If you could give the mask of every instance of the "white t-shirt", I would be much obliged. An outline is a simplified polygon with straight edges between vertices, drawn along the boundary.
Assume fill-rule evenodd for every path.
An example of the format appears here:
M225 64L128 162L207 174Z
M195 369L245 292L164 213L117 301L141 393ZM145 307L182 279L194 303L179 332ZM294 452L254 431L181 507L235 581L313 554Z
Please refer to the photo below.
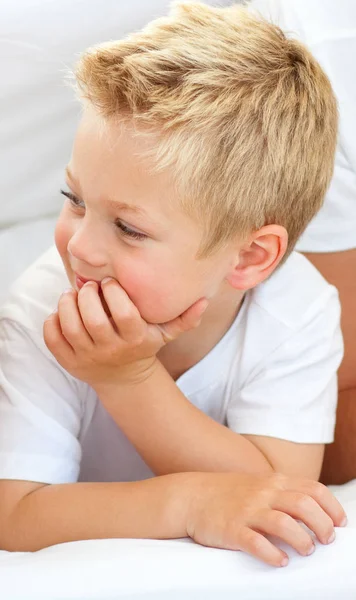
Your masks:
M340 310L337 292L302 255L293 253L283 266L266 282L247 293L236 320L217 345L198 363L179 378L177 384L186 397L199 409L238 433L264 435L302 443L327 443L333 440L337 391L336 372L342 357L342 341L339 324ZM152 473L88 385L74 378L61 368L45 346L42 335L43 321L57 306L60 293L70 285L56 249L52 248L24 273L12 288L8 301L0 310L0 478L27 480L49 483L84 481L128 481L151 477Z
M299 251L322 252L332 252L356 248L356 25L356 1L349 0L252 0L250 7L272 22L280 26L286 34L296 38L306 44L324 69L330 80L337 98L339 107L339 134L333 179L326 196L324 205L300 239L297 247Z

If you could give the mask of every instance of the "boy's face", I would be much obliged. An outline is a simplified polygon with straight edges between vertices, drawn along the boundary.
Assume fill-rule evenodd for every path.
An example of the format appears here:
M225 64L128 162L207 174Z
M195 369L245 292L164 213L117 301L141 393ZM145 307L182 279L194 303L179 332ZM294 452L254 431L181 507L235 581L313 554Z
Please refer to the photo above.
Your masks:
M74 203L67 198L56 226L56 244L73 287L79 289L80 278L100 281L107 276L115 278L127 293L146 321L153 323L162 323L173 319L202 297L212 298L228 285L225 278L233 266L233 261L236 257L236 248L225 249L206 259L197 260L196 256L202 237L202 232L198 224L181 210L172 180L168 172L157 174L148 171L149 161L134 155L153 142L133 137L131 126L104 125L93 109L86 109L75 139L67 180L68 190L74 197Z

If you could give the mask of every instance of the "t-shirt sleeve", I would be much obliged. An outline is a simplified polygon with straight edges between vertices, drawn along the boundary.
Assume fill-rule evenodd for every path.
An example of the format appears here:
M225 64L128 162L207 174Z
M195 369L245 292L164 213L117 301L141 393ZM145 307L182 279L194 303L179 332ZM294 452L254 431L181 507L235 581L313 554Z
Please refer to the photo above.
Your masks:
M0 323L0 479L14 479L48 483L58 483L75 482L78 478L81 456L81 448L78 439L81 422L81 405L78 392L78 383L63 370L47 350L41 338L11 320L3 319Z
M233 391L227 411L227 426L240 434L250 434L273 437L299 443L329 443L333 441L336 416L337 396L337 370L343 357L343 344L340 326L340 306L336 289L330 288L323 302L315 304L305 317L300 327L295 329L261 363L251 370L243 385Z

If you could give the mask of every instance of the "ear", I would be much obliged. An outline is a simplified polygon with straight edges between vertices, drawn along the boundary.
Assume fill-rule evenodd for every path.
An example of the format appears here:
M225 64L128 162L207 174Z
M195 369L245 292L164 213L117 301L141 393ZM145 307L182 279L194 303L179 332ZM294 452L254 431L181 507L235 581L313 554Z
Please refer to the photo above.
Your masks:
M236 261L226 279L234 289L244 290L251 289L261 282L267 279L276 268L282 259L286 251L288 243L288 234L284 227L277 225L268 225L253 233L240 250Z

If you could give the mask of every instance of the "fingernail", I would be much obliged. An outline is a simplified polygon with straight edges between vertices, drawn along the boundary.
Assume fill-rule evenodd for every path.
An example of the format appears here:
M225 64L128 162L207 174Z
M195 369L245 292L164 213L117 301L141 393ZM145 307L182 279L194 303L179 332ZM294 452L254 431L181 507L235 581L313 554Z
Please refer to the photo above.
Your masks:
M327 543L330 544L335 540L335 531L334 531L328 540Z
M286 567L288 565L289 561L290 560L286 557L284 558L283 558L280 564L281 567Z
M67 294L72 292L73 290L73 288L68 288L61 293L63 294Z
M313 544L306 554L308 556L309 556L314 553L315 549L315 545Z
M113 278L109 277L105 277L101 282L101 284L105 284L113 280Z
M347 517L345 516L341 523L340 522L340 527L345 527L347 525L348 521Z

